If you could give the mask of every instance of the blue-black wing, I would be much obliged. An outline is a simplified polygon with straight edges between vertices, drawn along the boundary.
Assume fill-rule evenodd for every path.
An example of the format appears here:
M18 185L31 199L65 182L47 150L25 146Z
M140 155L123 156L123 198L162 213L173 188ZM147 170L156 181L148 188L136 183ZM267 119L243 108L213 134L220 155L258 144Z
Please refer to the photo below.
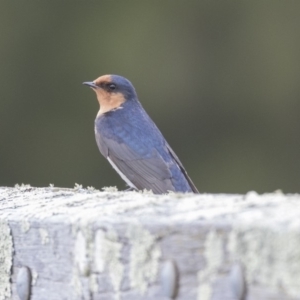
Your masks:
M196 187L189 176L188 175L185 169L179 159L175 153L169 145L167 145L167 148L171 156L172 156L176 163L179 167L181 171L188 183L191 189L194 193L199 193L198 189Z
M105 157L110 159L124 176L138 189L144 189L151 190L157 194L166 193L169 191L176 191L176 190L172 183L172 175L167 164L154 148L151 155L146 158L141 158L139 154L134 151L128 146L125 144L103 136L96 132L96 140L100 151Z
M168 151L173 160L167 163L155 149L153 149L151 155L146 158L142 158L126 144L103 136L97 132L96 136L96 140L100 151L105 157L110 159L124 176L138 189L144 189L151 190L155 193L159 194L171 191L191 192L198 193L197 189L188 175L179 159L169 145L166 145L166 151ZM173 165L178 168L188 183L190 190L182 189L174 185L174 180L173 175L170 170Z

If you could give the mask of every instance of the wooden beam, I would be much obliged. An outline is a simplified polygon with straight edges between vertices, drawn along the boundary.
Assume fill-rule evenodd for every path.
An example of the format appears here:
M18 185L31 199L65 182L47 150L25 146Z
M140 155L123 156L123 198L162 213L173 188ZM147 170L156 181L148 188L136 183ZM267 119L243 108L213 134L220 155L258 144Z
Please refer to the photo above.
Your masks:
M127 300L144 299L148 300L161 299L216 300L299 299L300 291L300 195L284 195L280 191L262 195L252 192L245 195L180 194L154 195L148 192L118 192L113 187L101 192L93 189L84 189L79 185L74 189L57 188L52 186L47 188L38 188L22 185L14 188L0 187L0 299L43 300L86 299L100 300L118 299Z

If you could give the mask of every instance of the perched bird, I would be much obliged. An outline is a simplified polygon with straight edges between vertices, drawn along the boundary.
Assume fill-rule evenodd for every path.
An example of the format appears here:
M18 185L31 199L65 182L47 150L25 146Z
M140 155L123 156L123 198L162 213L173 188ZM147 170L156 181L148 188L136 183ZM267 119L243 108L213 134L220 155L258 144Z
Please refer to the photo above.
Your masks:
M97 144L100 151L131 189L135 189L139 190L144 189L151 190L156 194L163 194L169 191L180 192L189 192L198 193L197 189L188 175L179 159L169 145L155 124L143 108L139 101L135 90L130 81L123 77L116 75L104 75L91 82L84 82L83 84L88 86L94 90L100 105L100 109L95 120L95 135Z

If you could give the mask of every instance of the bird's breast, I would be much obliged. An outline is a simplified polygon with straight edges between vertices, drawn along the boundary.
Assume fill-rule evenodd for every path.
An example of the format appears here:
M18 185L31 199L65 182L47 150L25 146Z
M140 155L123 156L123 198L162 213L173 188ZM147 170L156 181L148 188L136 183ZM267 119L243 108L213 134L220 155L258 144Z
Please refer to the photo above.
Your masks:
M98 134L102 136L106 139L111 139L120 144L124 144L130 148L135 152L138 153L141 158L148 158L152 157L154 148L159 152L164 152L162 148L165 148L165 141L162 135L153 122L143 109L138 108L128 109L125 105L123 109L112 111L97 117L95 121L95 134Z

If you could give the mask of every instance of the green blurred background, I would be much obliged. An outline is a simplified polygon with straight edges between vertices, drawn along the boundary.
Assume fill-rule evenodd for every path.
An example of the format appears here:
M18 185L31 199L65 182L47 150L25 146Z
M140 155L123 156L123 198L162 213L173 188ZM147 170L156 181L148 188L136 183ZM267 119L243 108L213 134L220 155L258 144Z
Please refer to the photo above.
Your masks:
M50 182L57 186L73 187L77 183L98 188L117 185L121 190L125 187L124 183L100 154L95 143L93 124L98 108L95 94L81 83L107 73L123 75L132 81L143 105L160 129L185 166L193 180L201 192L243 193L252 190L266 193L280 188L285 192L299 192L300 182L300 117L300 2L294 1L128 1L0 1L0 78L0 135L1 139L0 156L0 185L13 185L17 183L29 183L34 186L48 186Z

